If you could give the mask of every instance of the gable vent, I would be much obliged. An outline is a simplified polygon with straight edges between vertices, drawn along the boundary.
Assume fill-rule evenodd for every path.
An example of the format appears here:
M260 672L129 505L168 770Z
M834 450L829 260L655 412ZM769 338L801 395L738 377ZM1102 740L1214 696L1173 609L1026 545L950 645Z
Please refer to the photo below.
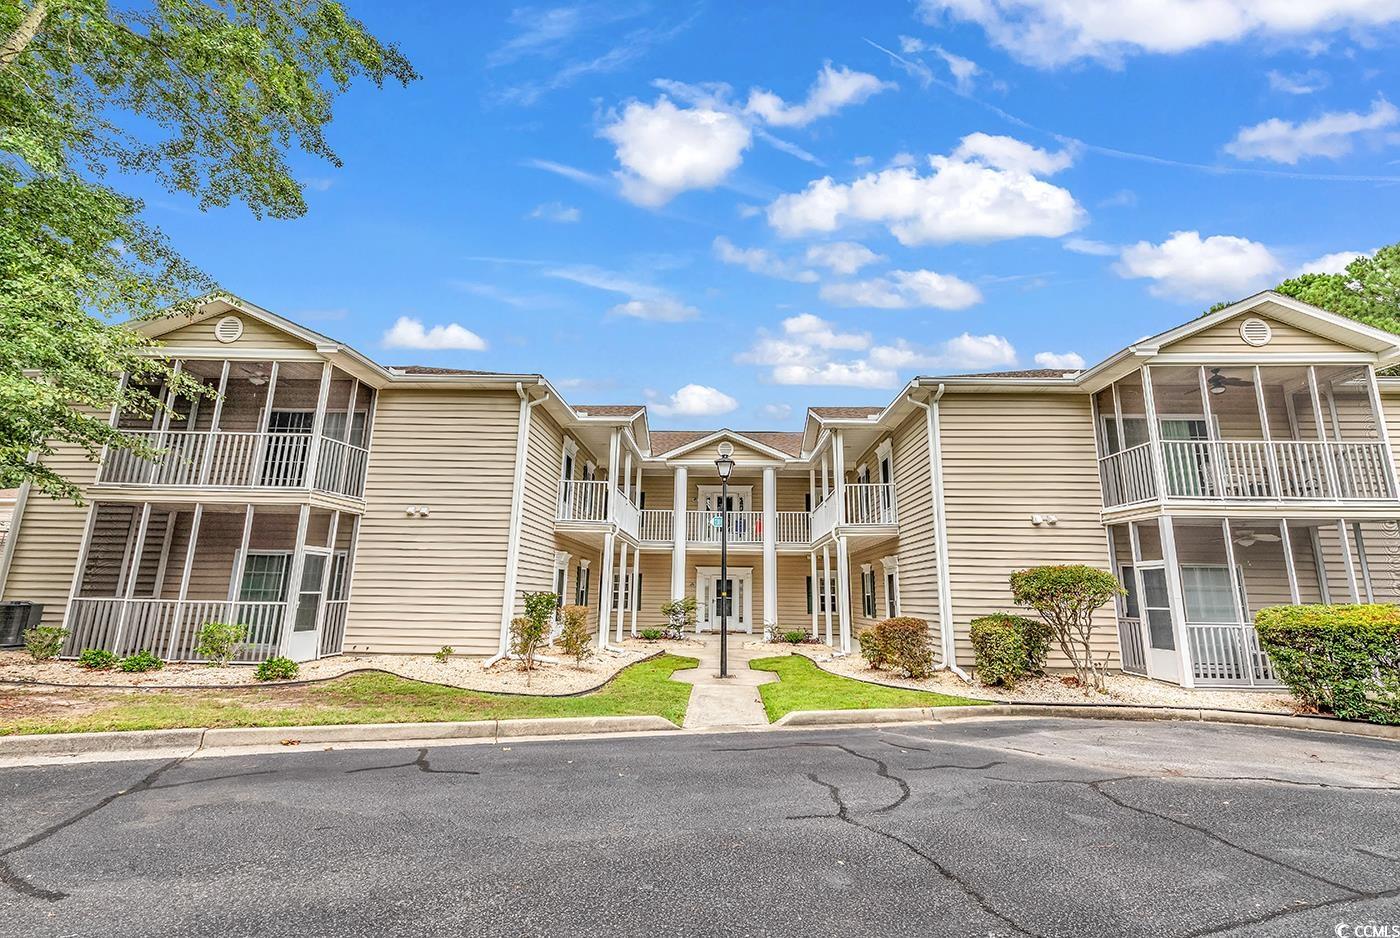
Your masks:
M1240 337L1248 344L1255 347L1261 347L1269 343L1272 337L1272 329L1266 321L1256 318L1248 318L1240 326Z
M219 342L227 344L236 341L242 336L244 329L243 321L236 316L229 315L219 320L214 329L214 335Z

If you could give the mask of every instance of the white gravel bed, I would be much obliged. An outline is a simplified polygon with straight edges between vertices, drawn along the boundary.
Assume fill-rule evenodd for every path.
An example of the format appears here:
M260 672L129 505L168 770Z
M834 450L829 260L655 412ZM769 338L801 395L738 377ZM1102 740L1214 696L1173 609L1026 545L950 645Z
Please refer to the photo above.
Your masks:
M1056 675L1023 680L1012 689L965 683L951 672L941 671L923 680L912 680L887 670L872 670L858 654L838 657L808 651L813 646L797 646L797 652L806 654L827 671L848 677L972 698L1031 703L1082 703L1211 708L1291 713L1300 711L1298 705L1286 691L1273 690L1251 691L1232 689L1190 689L1111 671L1106 677L1107 692L1086 694L1081 688L1067 685Z
M521 671L516 662L503 661L486 670L484 657L455 656L442 663L430 655L346 654L301 664L297 680L319 680L358 670L376 669L408 678L475 690L552 695L575 693L603 683L624 667L658 651L657 647L624 649L616 653L597 654L577 667L572 662L538 663L532 672ZM275 682L264 685L254 679L254 665L211 667L202 664L170 663L156 672L89 671L70 661L33 662L25 652L0 651L0 681L114 687L275 686Z

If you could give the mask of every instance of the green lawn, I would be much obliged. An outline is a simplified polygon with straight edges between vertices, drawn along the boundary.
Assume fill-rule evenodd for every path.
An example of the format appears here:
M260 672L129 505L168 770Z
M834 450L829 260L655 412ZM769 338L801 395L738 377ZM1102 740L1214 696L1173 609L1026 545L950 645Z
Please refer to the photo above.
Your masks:
M802 710L820 710L939 707L983 704L987 702L931 692L886 687L831 674L822 670L804 655L792 655L757 659L750 662L750 668L777 673L780 680L761 685L759 689L770 723L791 712Z
M603 689L579 697L509 696L427 684L384 673L355 674L313 685L219 690L165 690L115 691L109 688L46 690L0 690L0 735L157 729L187 727L250 727L371 723L437 722L546 717L657 715L681 725L692 686L671 680L672 672L698 666L696 659L668 654L627 667Z

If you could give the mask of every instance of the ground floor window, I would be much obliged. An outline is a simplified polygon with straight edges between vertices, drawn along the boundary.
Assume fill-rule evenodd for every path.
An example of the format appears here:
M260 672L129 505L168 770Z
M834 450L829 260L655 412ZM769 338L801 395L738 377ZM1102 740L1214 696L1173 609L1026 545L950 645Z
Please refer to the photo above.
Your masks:
M290 552L259 552L249 551L246 555L239 595L240 602L280 602L286 600L287 578L291 556Z
M620 608L641 611L642 574L629 574L628 574L623 597L619 598L619 576L614 573L612 589L612 596L613 608Z
M834 610L836 603L834 578L830 581L824 577L819 577L818 581L822 588L822 595L816 596L819 606L818 612L825 613L829 608ZM806 608L809 615L813 613L813 579L809 574L806 578Z
M576 574L576 582L575 605L586 606L589 602L589 579L590 571L588 567L581 563L578 567Z
M886 597L887 601L887 618L893 618L898 615L897 602L897 575L893 572L887 572L885 576L887 593Z
M863 612L867 618L874 618L876 614L876 581L873 569L870 565L863 565L861 573Z

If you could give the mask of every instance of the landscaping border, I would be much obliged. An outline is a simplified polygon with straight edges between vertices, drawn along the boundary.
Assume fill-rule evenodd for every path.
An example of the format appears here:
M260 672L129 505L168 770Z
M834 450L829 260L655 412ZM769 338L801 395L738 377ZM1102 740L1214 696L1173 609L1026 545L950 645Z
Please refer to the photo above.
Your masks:
M533 693L517 691L486 690L407 676L379 668L357 668L329 676L302 680L260 682L246 684L172 685L75 684L32 681L20 681L0 679L0 687L133 691L234 690L313 686L357 674L385 674L405 680L462 691L509 697L541 697L561 699L581 696L599 691L609 685L625 670L669 653L663 649L625 665L598 684L580 690L564 693Z

